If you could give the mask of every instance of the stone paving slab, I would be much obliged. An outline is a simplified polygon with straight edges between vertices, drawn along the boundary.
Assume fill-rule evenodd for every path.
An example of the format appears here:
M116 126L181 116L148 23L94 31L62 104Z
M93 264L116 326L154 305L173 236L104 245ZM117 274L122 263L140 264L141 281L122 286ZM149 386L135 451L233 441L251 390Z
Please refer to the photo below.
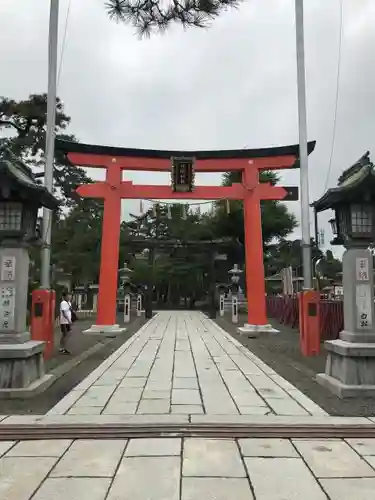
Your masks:
M45 440L23 441L19 442L7 453L7 457L40 457L38 456L47 457L61 457L65 452L71 445L73 441L63 439L59 440L57 439L55 440Z
M241 415L256 416L322 416L326 414L321 408L276 373L201 312L164 311L158 313L132 337L54 407L50 410L49 415L102 415L109 416L133 414L137 416L178 414L187 415L189 419L200 414L214 417L218 415L235 416Z
M142 457L124 458L121 463L106 500L179 500L180 496L180 457L148 457Z
M52 478L48 477L32 499L33 500L102 500L106 498L106 495L111 483L111 479L105 478L79 478L75 477L65 478ZM27 498L29 497L23 497L23 500Z
M360 479L324 479L320 481L322 486L331 500L374 500L375 483L375 479L369 478L362 478Z
M295 500L373 500L375 488L375 463L371 465L364 460L375 457L373 453L375 440L340 440L236 439L158 438L159 439L47 441L37 441L10 443L3 442L0 458L0 499L5 500L123 500Z
M318 483L304 463L302 459L298 458L259 458L253 457L251 458L245 458L245 462L247 470L252 482L256 499L267 500L328 500Z
M238 478L247 476L239 452L238 447L234 440L202 439L193 439L185 440L182 471L183 476L208 477L231 477Z
M54 469L50 474L51 477L113 477L119 461L123 453L126 444L126 440L100 440L100 447L98 448L98 440L77 440L72 444Z
M184 477L182 480L182 485L181 500L195 500L199 499L210 500L227 500L231 499L240 500L254 500L254 498L247 479L243 478L198 478Z
M175 438L152 438L150 439L144 438L138 439L131 439L125 453L125 457L148 456L181 456L181 439Z
M375 477L375 472L371 466L352 449L348 444L343 441L335 440L293 440L293 444L299 452L306 460L307 464L315 475L320 478L335 477L347 478L362 477Z
M15 443L11 441L0 441L0 457L4 455L9 449L13 447Z

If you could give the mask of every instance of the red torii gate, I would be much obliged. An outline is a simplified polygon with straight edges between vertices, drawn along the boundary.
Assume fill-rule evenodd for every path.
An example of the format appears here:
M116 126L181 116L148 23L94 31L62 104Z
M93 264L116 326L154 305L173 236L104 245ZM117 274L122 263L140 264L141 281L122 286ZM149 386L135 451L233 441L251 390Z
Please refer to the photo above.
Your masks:
M259 171L298 168L298 145L250 150L199 151L195 152L134 149L82 144L57 140L57 148L67 154L69 160L72 164L89 167L106 168L106 181L78 186L77 191L81 197L104 199L104 214L103 218L97 323L93 327L93 331L112 332L119 328L116 324L116 307L121 211L121 199L233 200L243 200L244 204L246 283L248 307L248 322L240 331L249 333L272 329L267 320L265 294L265 287L260 200L275 200L298 199L298 189L294 188L287 188L259 182ZM171 186L147 185L135 185L130 181L122 181L122 170L171 172L171 157L194 157L195 161L194 168L195 172L219 172L238 171L242 172L242 183L237 183L230 186L197 186L189 193L174 192ZM316 142L310 142L307 147L310 154L313 150Z

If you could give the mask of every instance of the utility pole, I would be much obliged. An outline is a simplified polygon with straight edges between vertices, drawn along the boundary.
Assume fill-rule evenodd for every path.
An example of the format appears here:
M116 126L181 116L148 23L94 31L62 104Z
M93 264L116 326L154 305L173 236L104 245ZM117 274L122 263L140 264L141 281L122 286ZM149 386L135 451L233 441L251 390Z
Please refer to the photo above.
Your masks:
M312 289L312 259L310 231L310 214L309 191L308 155L307 136L306 90L305 71L304 38L304 15L303 11L304 7L303 0L295 0L296 43L297 67L298 103L299 137L300 182L301 192L301 215L302 237L302 253L303 267L304 289L307 290Z
M49 31L48 52L48 83L47 106L46 146L45 153L45 171L44 176L45 182L45 186L49 192L53 192L53 174L54 162L55 140L56 102L57 70L58 27L59 5L59 0L50 0L50 7ZM44 207L43 212L43 243L41 255L41 288L47 289L51 289L51 241L52 211Z

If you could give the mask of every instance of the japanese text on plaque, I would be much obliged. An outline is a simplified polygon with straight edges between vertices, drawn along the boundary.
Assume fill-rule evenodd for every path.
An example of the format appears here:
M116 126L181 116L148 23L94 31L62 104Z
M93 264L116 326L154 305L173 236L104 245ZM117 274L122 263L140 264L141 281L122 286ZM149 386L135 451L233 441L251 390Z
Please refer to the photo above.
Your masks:
M359 281L369 281L370 278L369 273L369 259L367 258L357 258L356 261L356 280Z
M14 321L15 299L15 287L11 286L4 286L0 288L0 330L5 331L14 330Z
M1 262L1 281L14 281L15 279L15 257L13 256L3 256Z

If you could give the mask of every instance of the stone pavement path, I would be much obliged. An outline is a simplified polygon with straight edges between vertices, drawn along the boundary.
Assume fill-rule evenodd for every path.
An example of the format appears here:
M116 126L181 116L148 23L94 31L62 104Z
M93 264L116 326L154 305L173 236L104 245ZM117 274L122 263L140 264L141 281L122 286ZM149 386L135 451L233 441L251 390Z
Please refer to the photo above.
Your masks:
M375 439L238 439L178 438L169 433L168 437L131 439L0 441L0 500L282 500L373 500L375 496ZM324 411L214 323L199 312L160 312L67 395L46 416L0 416L0 424L49 424L132 422L151 426L155 423L171 423L241 423L268 422L271 426L281 421L289 425L306 420L316 426L329 422L333 425L340 424L338 418L328 416ZM372 419L345 419L340 422L374 426Z
M162 415L185 415L192 421L198 422L228 420L235 422L239 415L321 416L326 414L320 407L280 376L202 313L174 311L158 313L131 338L52 409L49 415L156 415L162 421Z
M46 441L0 442L0 499L5 500L233 500L373 500L375 489L375 439L351 440L223 439L173 438L110 440L58 440Z

